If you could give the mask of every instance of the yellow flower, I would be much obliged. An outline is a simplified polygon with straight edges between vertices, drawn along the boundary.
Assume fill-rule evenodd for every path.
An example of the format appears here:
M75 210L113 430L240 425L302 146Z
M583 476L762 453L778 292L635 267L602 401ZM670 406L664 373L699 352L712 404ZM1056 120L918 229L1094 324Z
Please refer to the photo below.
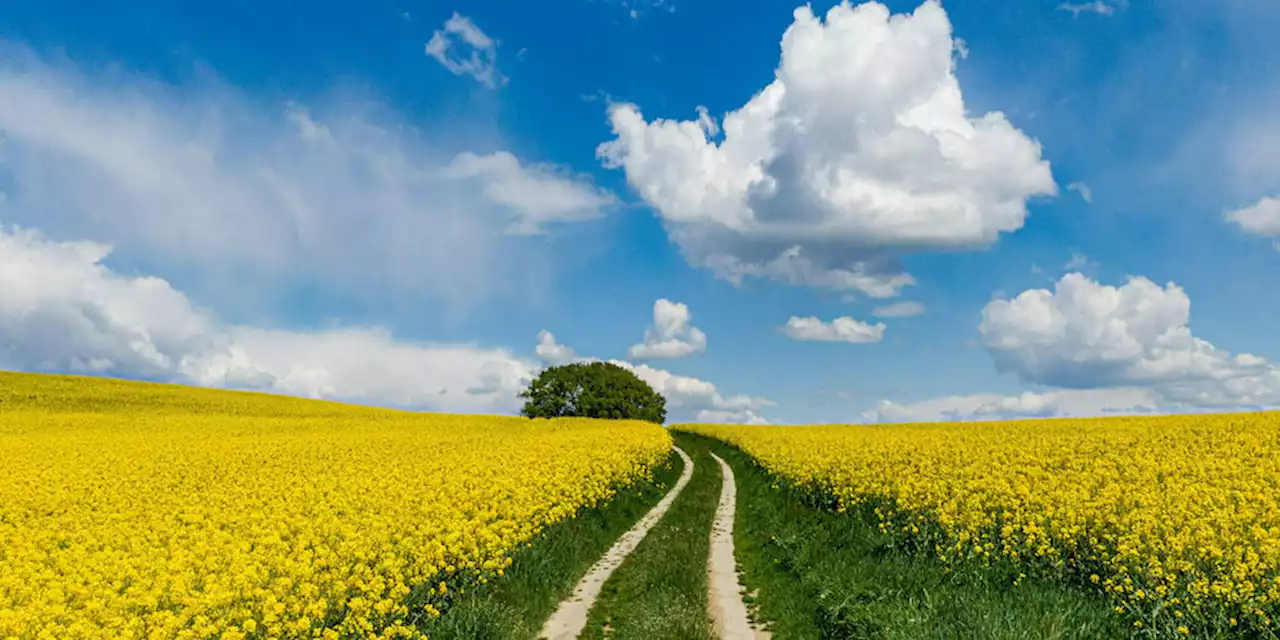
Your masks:
M110 638L179 637L208 638L415 637L408 621L422 614L437 616L449 593L500 575L514 550L530 543L545 529L647 477L669 456L671 441L666 430L652 423L578 420L534 421L511 417L410 413L275 396L92 378L0 373L0 558L0 637Z
M1280 610L1280 411L1245 414L1034 420L995 423L801 426L679 425L675 428L712 437L741 448L775 476L775 484L817 494L840 511L860 513L878 523L880 532L933 551L946 564L1009 562L1038 570L1024 573L1085 581L1116 601L1115 612L1131 615L1174 608L1189 629L1216 627L1224 613L1251 613L1230 623L1258 630L1268 627Z

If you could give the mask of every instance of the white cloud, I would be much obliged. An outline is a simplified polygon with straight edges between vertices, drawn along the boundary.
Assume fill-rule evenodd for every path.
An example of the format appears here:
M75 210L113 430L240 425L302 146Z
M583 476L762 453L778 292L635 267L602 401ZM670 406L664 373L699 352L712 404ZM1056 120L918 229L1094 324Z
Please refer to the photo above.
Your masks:
M1251 92L1231 92L1224 96L1220 107L1205 114L1198 131L1186 139L1174 160L1181 163L1180 167L1187 179L1211 188L1214 199L1228 198L1232 200L1261 193L1280 194L1280 113L1280 75L1273 75L1268 82L1261 83ZM1245 21L1272 25L1280 16L1280 4L1258 2L1255 7L1264 11L1241 10L1235 14ZM1270 42L1269 33L1265 39L1253 38L1259 46ZM1236 45L1243 51L1260 50L1241 43Z
M1264 197L1255 204L1227 213L1225 217L1229 221L1239 225L1242 230L1248 233L1259 236L1280 238L1280 197Z
M765 398L739 394L725 397L713 383L697 378L676 374L663 369L621 360L607 360L633 373L667 400L668 422L692 420L696 422L719 423L768 424L767 420L759 412L764 408L776 406L774 402ZM578 356L572 348L558 343L550 332L544 330L540 332L536 353L546 365L566 364L570 362L597 362L598 358Z
M764 425L769 424L768 420L750 410L734 411L710 410L702 410L695 413L694 422L705 424L720 424L724 423L731 424Z
M470 75L479 83L491 88L506 84L508 80L498 70L496 64L498 43L488 36L468 18L456 12L444 23L442 30L436 30L424 49L426 53L455 75Z
M538 343L535 349L535 353L541 361L550 366L558 366L567 364L580 360L572 348L558 343L552 333L544 329L538 333Z
M601 217L605 209L618 203L613 193L593 185L588 177L570 174L563 169L547 164L522 165L519 159L508 152L502 151L484 155L464 152L456 156L444 172L449 178L477 180L482 186L483 193L489 201L519 214L508 226L508 232L519 234L540 234L547 223L584 221Z
M708 259L706 265L719 276L738 285L745 276L769 277L794 286L809 286L857 292L870 298L879 299L897 297L904 287L915 284L914 278L909 274L901 272L877 272L873 270L884 267L864 261L851 263L847 268L824 268L802 254L803 248L799 245L794 245L782 251L776 256L761 264L747 263L733 256L723 255ZM852 294L845 294L850 299L857 298Z
M1136 388L1089 390L1054 390L1041 393L1028 392L1017 395L984 394L942 397L911 403L896 403L886 400L879 401L874 408L862 414L862 419L867 422L929 422L983 420L999 420L1035 417L1093 416L1111 414L1149 413L1156 411L1158 401L1149 389Z
M984 308L979 328L1000 372L1014 372L1022 381L1076 389L1137 386L1150 386L1165 405L1243 407L1280 405L1280 370L1264 359L1250 354L1231 354L1192 334L1189 326L1190 300L1184 291L1172 282L1162 287L1143 277L1132 277L1121 287L1104 286L1076 272L1063 276L1052 291L1044 289L1027 290L1010 300L993 300Z
M654 324L652 328L646 329L643 342L631 346L628 351L629 358L644 360L653 359L671 359L684 357L705 351L707 345L705 333L690 324L691 316L687 305L662 298L655 301L653 311Z
M1067 271L1080 271L1093 268L1097 266L1096 262L1090 261L1086 255L1076 250L1072 250L1068 261L1063 268Z
M506 229L531 230L552 222L591 218L614 198L578 177L542 164L523 164L507 153L455 155L440 135L425 136L369 103L334 98L315 111L296 105L276 107L253 101L216 82L188 91L119 73L87 76L68 65L51 66L28 53L0 45L0 128L4 138L0 172L8 198L0 207L0 218L64 237L91 238L113 245L118 256L160 264L236 291L250 272L264 298L271 285L301 280L323 289L383 300L410 298L444 302L448 309L464 308L500 292L522 293L539 276L548 248L502 232Z
M829 322L824 322L816 317L798 317L792 316L783 329L785 334L795 340L812 341L839 341L855 343L863 343L880 342L883 338L886 326L883 322L872 325L846 317L838 317Z
M699 105L694 109L698 115L697 122L700 128L705 132L708 139L717 137L721 133L717 122L710 114L708 109L704 106Z
M1068 190L1077 192L1086 203L1092 203L1092 190L1086 183L1077 181L1067 185Z
M626 361L610 360L608 361L631 371L666 399L669 413L692 415L697 419L706 418L708 422L750 422L754 420L764 420L755 413L763 408L775 406L773 402L764 398L739 394L731 396L723 396L714 384L700 379L676 374L642 364L634 364Z
M521 405L516 395L534 377L535 363L514 356L504 349L480 347L472 344L422 343L400 340L379 328L358 328L305 332L237 327L232 330L229 350L205 361L191 379L200 384L223 387L235 382L236 372L256 372L265 380L275 378L271 385L244 383L233 385L317 398L328 398L381 405L449 412L512 412Z
M881 318L895 318L912 317L920 315L924 313L926 309L922 303L914 301L903 301L877 307L872 310L872 315Z
M256 390L379 405L452 412L513 412L521 406L517 394L539 370L538 364L504 350L465 343L446 344L400 340L378 327L347 327L316 331L295 331L229 324L192 304L186 296L161 278L118 274L103 264L111 248L95 242L56 242L32 230L0 230L0 369L78 372ZM742 395L723 396L712 383L644 365L611 361L630 370L665 396L673 413L713 421L761 423L760 410L775 404L764 398ZM539 333L536 355L547 364L593 360L579 357L545 330Z
M1101 0L1091 0L1093 1L1082 3L1063 3L1058 5L1058 10L1068 11L1072 13L1074 17L1078 18L1081 13L1094 13L1099 15L1110 16L1115 13L1115 7Z
M826 14L825 25L807 5L796 10L794 22L782 37L780 62L773 82L718 124L704 111L690 121L645 120L635 104L613 104L608 113L615 137L596 151L606 166L624 169L629 184L657 211L689 260L731 280L760 275L793 284L857 291L873 297L891 297L910 281L894 259L902 252L988 245L1024 224L1027 198L1058 190L1037 143L1012 126L1000 112L968 116L954 71L956 47L946 13L936 1L929 0L910 15L892 16L881 3L839 4ZM712 139L719 128L724 140Z
M1038 289L1025 291L1010 300L992 300L983 310L980 331L1000 370L1016 373L1023 381L1075 388L1157 382L1193 378L1218 378L1232 376L1236 367L1231 356L1191 334L1188 325L1190 301L1183 290L1172 283L1162 287L1142 277L1134 277L1120 287L1105 286L1074 272L1059 279L1053 291Z
M379 328L350 327L319 331L290 331L221 323L212 313L198 308L162 278L120 275L102 264L111 248L94 242L56 242L30 230L0 230L0 345L0 368L110 374L212 386L224 386L382 405L456 412L514 411L518 406L517 392L532 378L536 365L502 350L467 344L434 344L399 340Z
M1076 272L1063 276L1052 290L1026 290L1011 300L994 300L984 308L979 329L999 371L1015 373L1022 382L1058 387L1042 392L1028 392L1017 395L982 394L942 397L902 404L881 400L861 417L867 422L887 422L1006 419L1020 417L1080 416L1115 414L1235 411L1280 408L1280 367L1252 354L1231 354L1192 334L1188 325L1191 302L1183 290L1171 282L1162 288L1145 278L1135 276L1119 287L1104 286Z

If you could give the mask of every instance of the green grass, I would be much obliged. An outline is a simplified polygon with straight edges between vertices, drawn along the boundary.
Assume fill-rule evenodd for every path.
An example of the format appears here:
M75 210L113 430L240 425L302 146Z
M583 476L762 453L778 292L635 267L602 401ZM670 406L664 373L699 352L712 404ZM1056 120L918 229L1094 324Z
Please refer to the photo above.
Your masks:
M991 567L949 571L932 554L901 551L874 524L860 516L835 513L805 506L800 496L787 489L773 489L774 479L747 455L722 443L689 434L676 434L677 445L705 450L708 446L733 467L738 487L735 552L748 598L777 640L888 638L905 639L1123 638L1131 634L1126 622L1098 595L1053 582L1024 580L1016 587L1007 571Z
M680 445L694 461L694 471L689 483L662 518L603 586L600 596L590 613L582 639L609 638L613 640L709 640L714 637L707 609L707 563L710 531L721 488L720 469L708 453L708 443L682 440Z
M575 517L547 528L531 545L512 554L513 561L503 577L463 594L437 619L421 624L419 628L435 640L458 639L473 640L534 639L560 601L571 593L575 584L618 538L629 529L664 496L683 470L682 460L673 452L667 465L657 471L653 482L646 482L621 492L608 503L581 512Z

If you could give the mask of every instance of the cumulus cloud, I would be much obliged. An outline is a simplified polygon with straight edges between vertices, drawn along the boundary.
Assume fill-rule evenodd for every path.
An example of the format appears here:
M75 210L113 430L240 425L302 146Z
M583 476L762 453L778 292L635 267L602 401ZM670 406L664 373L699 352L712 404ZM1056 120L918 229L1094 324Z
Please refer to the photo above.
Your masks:
M538 342L534 352L542 362L550 366L559 366L577 361L579 358L572 348L558 343L552 333L544 329L538 333Z
M1051 291L1044 289L1027 290L1010 300L994 300L984 308L979 329L999 371L1015 373L1022 381L1075 389L1136 386L1150 386L1164 402L1187 406L1267 406L1280 404L1280 373L1274 365L1253 354L1231 354L1192 334L1189 326L1190 298L1173 282L1162 287L1143 277L1133 277L1119 287L1103 285L1075 272L1062 277Z
M506 84L508 79L498 71L496 62L498 43L488 36L467 17L455 12L445 23L442 29L436 30L424 49L426 53L455 75L469 75L481 84L491 88Z
M1249 234L1280 239L1280 197L1264 197L1255 204L1227 213L1225 217L1228 221L1235 223L1245 232Z
M68 64L50 64L24 51L0 45L0 130L3 134L0 175L8 199L0 207L0 218L64 237L90 238L111 244L120 256L180 270L235 291L250 272L260 292L278 283L305 281L318 288L386 300L408 296L442 302L450 309L464 308L500 292L522 292L544 262L545 247L502 231L530 232L553 223L590 219L615 200L585 179L549 165L523 163L504 151L480 155L450 151L440 136L426 136L370 103L335 96L316 108L260 103L214 81L197 89L180 89L120 73L85 74Z
M734 282L745 276L766 277L794 284L860 292L871 297L892 297L912 281L898 266L897 255L936 248L980 248L1023 226L1028 198L1058 191L1039 144L1011 125L1001 112L968 115L955 74L955 45L948 16L937 1L929 0L910 14L894 16L879 2L835 5L821 21L807 5L798 9L781 42L781 58L773 82L719 123L703 110L693 121L646 120L636 104L611 104L609 118L615 138L596 150L605 166L624 170L628 183L654 208L689 261Z
M706 351L707 344L705 333L690 324L691 315L687 305L662 298L655 301L653 309L653 327L645 330L643 343L632 345L628 350L628 356L633 359L643 360L680 358Z
M1181 288L1172 283L1162 287L1143 277L1133 277L1119 287L1105 286L1077 273L1066 274L1057 282L1053 291L1038 289L1025 291L1011 300L993 300L983 309L980 332L1000 371L1016 373L1023 381L1070 388L1143 384L1192 379L1224 379L1247 371L1231 355L1192 335L1189 326L1190 300Z
M1189 326L1190 300L1184 291L1173 283L1160 286L1143 277L1132 277L1120 286L1105 286L1076 272L1063 276L1052 290L1034 288L1008 300L993 300L984 308L979 329L999 371L1015 374L1021 382L1052 387L1045 391L1015 395L983 394L943 397L901 404L883 400L861 417L868 422L884 422L1001 419L1017 417L1080 416L1126 413L1182 413L1208 411L1239 411L1280 408L1280 368L1261 357L1247 353L1231 354L1192 334Z
M666 398L670 413L693 416L695 420L705 422L761 423L764 419L757 414L763 408L775 406L774 402L764 398L740 394L729 396L723 396L714 384L697 378L680 375L646 365L617 360L609 360L614 364L629 370Z
M897 318L918 316L925 312L925 306L921 303L914 301L902 301L874 308L872 314L877 317L884 318Z
M872 325L847 317L837 317L829 322L825 322L816 317L797 317L793 316L783 328L784 333L792 339L806 341L839 341L855 343L863 343L880 342L883 338L886 326L883 322Z
M536 365L502 350L469 344L440 344L400 340L381 328L351 327L317 331L293 331L222 323L214 314L199 308L163 278L121 275L103 265L111 247L95 242L50 240L34 230L0 228L0 369L66 371L256 390L390 406L457 412L505 412L518 408L517 392L532 378Z

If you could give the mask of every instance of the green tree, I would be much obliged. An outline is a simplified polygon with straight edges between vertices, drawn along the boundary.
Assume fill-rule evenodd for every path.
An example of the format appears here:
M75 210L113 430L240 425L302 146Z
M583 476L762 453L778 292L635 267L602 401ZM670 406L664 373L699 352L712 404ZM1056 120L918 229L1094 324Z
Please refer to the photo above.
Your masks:
M541 372L519 396L527 401L520 414L530 418L577 417L645 420L662 424L666 418L665 399L629 370L611 363L593 362L551 367Z

